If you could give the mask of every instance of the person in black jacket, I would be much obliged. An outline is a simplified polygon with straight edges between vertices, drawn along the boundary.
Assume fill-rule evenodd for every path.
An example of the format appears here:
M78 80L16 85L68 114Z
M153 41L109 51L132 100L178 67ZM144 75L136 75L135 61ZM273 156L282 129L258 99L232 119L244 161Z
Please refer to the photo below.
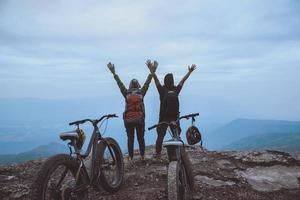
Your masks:
M180 113L179 110L179 103L178 96L185 82L193 71L197 68L195 64L188 66L188 72L175 87L174 82L173 74L171 73L166 74L164 78L164 85L161 84L155 73L158 64L157 60L152 63L148 63L147 65L150 71L153 76L160 98L160 103L159 122L168 122L173 121L178 119ZM156 153L153 155L156 157L160 157L161 153L163 140L166 133L168 127L166 125L162 125L157 128L157 134L158 134L156 142Z

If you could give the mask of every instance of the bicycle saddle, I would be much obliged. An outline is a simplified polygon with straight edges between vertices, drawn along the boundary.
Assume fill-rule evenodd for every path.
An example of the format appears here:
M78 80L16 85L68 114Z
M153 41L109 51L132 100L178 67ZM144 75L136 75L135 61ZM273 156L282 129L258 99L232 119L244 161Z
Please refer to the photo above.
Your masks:
M60 134L60 138L64 141L70 139L70 140L74 140L74 139L78 140L79 138L78 134L76 130L72 131L64 132Z

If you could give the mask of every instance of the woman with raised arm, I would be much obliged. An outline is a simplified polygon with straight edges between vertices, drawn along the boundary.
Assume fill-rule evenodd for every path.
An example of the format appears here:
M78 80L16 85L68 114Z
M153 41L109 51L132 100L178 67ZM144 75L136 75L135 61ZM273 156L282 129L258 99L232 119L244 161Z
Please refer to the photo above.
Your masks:
M114 64L110 62L106 65L113 75L122 94L125 99L126 104L125 109L123 116L124 123L126 130L128 139L127 143L128 145L128 149L129 159L131 160L133 159L134 141L134 133L136 129L139 146L140 155L142 160L144 160L145 148L144 134L145 130L145 114L144 103L143 99L146 94L152 79L152 74L149 74L142 88L137 79L131 79L128 90L122 82L119 77L116 73ZM147 62L151 62L147 60L146 65L148 66Z
M171 73L166 74L164 78L164 85L162 86L160 82L155 73L158 64L157 60L152 63L147 63L148 68L153 76L160 98L160 105L159 122L168 122L176 120L179 116L180 112L179 111L179 101L178 96L185 82L193 71L197 68L195 64L188 66L188 71L186 75L182 79L177 86L174 85L174 81L173 74ZM160 157L161 155L162 145L164 137L166 133L168 127L166 125L162 125L157 128L157 134L158 134L156 142L156 152L153 157Z

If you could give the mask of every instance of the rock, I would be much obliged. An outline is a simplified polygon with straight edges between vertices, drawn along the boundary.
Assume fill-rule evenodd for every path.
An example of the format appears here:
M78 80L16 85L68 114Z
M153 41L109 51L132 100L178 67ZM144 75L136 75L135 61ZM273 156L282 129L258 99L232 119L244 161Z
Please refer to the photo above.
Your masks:
M216 187L225 186L231 186L235 184L234 182L228 181L217 180L212 178L210 178L206 176L201 176L197 175L199 176L195 176L195 181L199 181L210 186Z
M289 154L284 152L274 151L266 150L264 151L254 151L236 152L232 153L232 156L234 156L236 160L237 159L247 163L267 164L278 163L282 163L289 164L289 162L297 162L295 158ZM298 163L299 165L299 160Z
M298 200L300 195L300 188L299 184L300 176L300 163L297 155L292 156L283 152L274 151L232 152L228 151L224 152L209 151L198 148L188 150L193 166L195 185L192 199L239 200ZM89 188L89 200L116 200L165 199L167 199L168 162L165 149L163 150L161 160L153 159L154 146L146 146L145 161L141 161L138 151L135 151L134 160L131 162L126 161L124 183L120 190L114 194L110 194L104 191L96 191ZM0 166L0 200L28 200L28 196L30 188L36 174L41 167L45 160L35 160L16 165Z
M8 176L4 175L0 175L0 182L4 183L2 182L13 181L11 180L16 179L16 176L12 175Z
M220 169L230 169L228 170L236 169L236 166L229 161L224 159L220 159L222 160L217 160L216 162Z
M294 189L298 188L299 190L299 183L298 178L300 178L300 167L290 167L278 165L274 165L276 166L268 167L260 167L248 168L247 170L243 171L236 171L239 175L246 179L249 184L250 184L252 188L258 191L262 191L266 192L278 190L282 189Z

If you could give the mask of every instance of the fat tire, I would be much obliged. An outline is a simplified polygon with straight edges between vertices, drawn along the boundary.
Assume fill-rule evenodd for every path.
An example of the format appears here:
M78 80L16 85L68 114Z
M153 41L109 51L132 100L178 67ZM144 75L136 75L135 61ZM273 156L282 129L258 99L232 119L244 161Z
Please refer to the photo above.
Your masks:
M180 166L178 162L177 161L173 161L169 163L168 170L168 200L180 200L185 199L183 200L188 200L192 199L192 196L188 179L185 166L183 165ZM185 195L182 199L179 189L179 182L180 184L179 176L180 170L182 170L182 173L185 175L183 176L186 186L185 191Z
M178 162L176 161L172 161L169 163L168 170L168 200L179 200L178 187L178 169Z
M194 188L194 173L190 157L188 153L186 152L184 148L181 150L181 154L182 162L184 166L186 174L188 181L188 182L191 192Z
M51 157L47 159L38 173L31 187L31 190L29 196L31 200L44 200L44 195L48 182L49 177L50 177L53 172L58 166L62 164L68 167L68 168L72 173L76 172L79 166L78 162L73 158L66 154L58 154L56 155ZM83 199L87 199L88 195L88 191L84 191L81 196L80 199L85 200ZM84 182L83 178L82 177L78 180L82 183Z
M120 188L123 182L124 174L124 166L123 155L119 145L115 139L109 137L105 138L105 141L103 140L98 143L97 149L97 153L96 164L97 162L99 167L95 167L100 170L99 172L99 176L96 182L98 188L100 189L101 187L108 192L112 193L117 192ZM107 146L107 143L111 148L114 153L116 161L117 159L118 178L117 183L113 185L110 184L105 175L101 172L103 161L102 157L103 158L105 150Z
M187 169L183 163L180 167L181 167L178 172L177 180L179 184L180 180L180 178L179 174L181 174L181 178L183 179L185 180L183 180L185 185L184 190L184 195L181 199L181 193L182 191L178 192L180 193L179 196L180 196L179 199L187 200L191 200L192 198L192 194L190 185L189 180L188 174L187 173ZM179 188L178 189L179 191Z

